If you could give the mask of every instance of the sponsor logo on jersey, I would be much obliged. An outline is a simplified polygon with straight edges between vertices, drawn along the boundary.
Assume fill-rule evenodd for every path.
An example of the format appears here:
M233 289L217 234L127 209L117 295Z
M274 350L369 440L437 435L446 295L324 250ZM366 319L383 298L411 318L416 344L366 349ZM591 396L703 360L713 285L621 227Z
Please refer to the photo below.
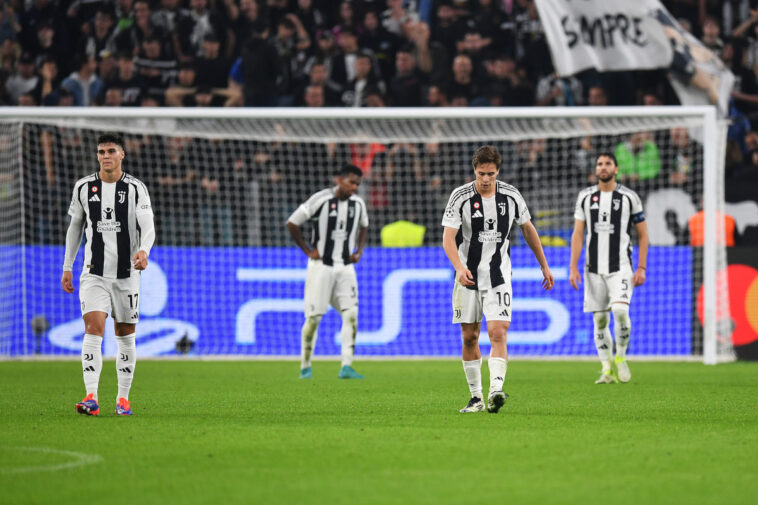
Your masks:
M329 213L330 218L332 216L337 216L337 211L335 210L331 210Z
M472 218L483 218L483 214L478 210L476 210L472 216Z
M497 231L479 231L478 241L481 243L498 243L502 242L502 234Z
M601 221L594 223L594 229L595 233L609 233L613 234L615 232L615 228L613 224L609 222L609 216L608 212L603 212L601 216Z
M492 218L490 218L485 221L485 225L488 231L489 230L495 230L496 220Z
M89 199L90 202L99 202L101 201L98 195L96 194Z
M331 234L331 238L335 241L340 240L345 240L347 237L347 232L343 230L333 230Z
M590 209L599 209L599 204L597 203L593 203L590 207Z

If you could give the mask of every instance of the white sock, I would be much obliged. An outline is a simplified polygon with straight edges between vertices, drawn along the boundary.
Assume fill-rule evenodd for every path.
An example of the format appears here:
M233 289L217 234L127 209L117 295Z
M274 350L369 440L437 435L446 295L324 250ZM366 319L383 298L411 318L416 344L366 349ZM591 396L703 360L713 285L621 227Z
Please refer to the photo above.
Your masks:
M472 397L483 398L482 393L481 368L481 359L469 361L462 361L464 370L470 391Z
M341 312L342 321L342 325L340 334L341 338L341 348L342 366L351 366L353 361L357 328L357 307L354 307Z
M602 364L602 373L608 373L611 371L611 366L613 346L612 336L608 327L609 319L608 312L593 312L594 330L594 340L597 352Z
M99 379L102 367L102 337L97 335L89 334L85 334L83 340L81 358L82 362L84 383L87 395L93 394L96 401L98 398L98 389Z
M491 395L495 392L502 391L507 370L507 362L505 358L497 357L489 357L488 364L490 372L490 385L489 394Z
M116 363L118 386L118 391L117 400L124 397L128 402L129 393L132 383L137 357L136 348L136 333L124 336L116 336L117 348L117 356Z
M301 331L301 370L311 366L311 360L317 337L317 331L322 315L317 315L306 318Z
M616 358L621 360L625 359L626 352L628 347L631 328L631 321L629 315L629 305L621 303L617 303L613 305L612 309L614 316L614 328L616 340Z

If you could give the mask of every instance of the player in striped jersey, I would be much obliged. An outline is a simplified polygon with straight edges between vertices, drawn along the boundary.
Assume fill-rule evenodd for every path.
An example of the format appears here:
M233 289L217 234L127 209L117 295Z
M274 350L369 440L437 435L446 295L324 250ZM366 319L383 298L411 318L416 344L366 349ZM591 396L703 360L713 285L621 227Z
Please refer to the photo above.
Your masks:
M147 267L149 254L155 239L152 208L148 191L142 182L122 171L122 161L125 155L123 138L116 134L104 134L97 139L97 157L100 167L100 171L76 181L68 213L71 218L67 233L65 254L61 284L65 292L73 293L73 264L83 236L85 240L84 264L80 280L80 303L85 326L81 357L87 397L75 406L80 414L99 415L98 386L102 363L102 341L108 312L113 316L118 352L116 363L118 386L116 413L122 415L132 415L128 398L136 362L135 328L139 318L140 273Z
M543 251L537 231L531 222L529 211L519 191L513 186L496 180L502 161L500 153L493 146L482 146L476 151L472 161L476 181L456 188L451 195L443 217L443 249L455 269L455 281L453 293L453 323L460 323L463 341L462 357L464 370L472 397L461 413L484 411L481 377L481 354L478 342L482 317L486 317L491 347L489 362L490 382L487 409L490 413L497 413L507 398L503 388L507 367L506 333L511 319L511 270L509 236L514 223L520 227L525 240L532 250L541 267L543 289L552 290L554 280Z
M301 363L300 378L308 379L312 378L311 358L320 322L330 303L340 314L342 319L341 338L341 348L342 360L339 378L348 379L363 379L352 367L357 328L358 296L357 278L354 266L360 259L366 243L369 221L365 203L356 193L362 178L362 171L354 165L344 165L338 174L336 186L317 192L295 210L288 220L287 227L297 244L309 258L305 288L305 321L301 331ZM310 220L312 225L311 243L305 243L300 227Z
M575 212L575 227L571 238L570 283L576 290L582 281L577 265L582 246L582 238L586 231L584 311L593 313L595 345L602 364L601 374L596 383L601 384L617 382L612 370L613 344L609 327L609 311L613 312L616 341L616 354L615 361L618 380L628 382L632 376L626 359L631 327L629 309L633 288L645 283L648 242L647 228L640 198L635 192L614 181L619 169L614 155L606 152L598 155L596 161L596 175L599 183L580 192L577 200ZM639 239L639 256L637 270L632 272L632 246L630 233L633 223Z

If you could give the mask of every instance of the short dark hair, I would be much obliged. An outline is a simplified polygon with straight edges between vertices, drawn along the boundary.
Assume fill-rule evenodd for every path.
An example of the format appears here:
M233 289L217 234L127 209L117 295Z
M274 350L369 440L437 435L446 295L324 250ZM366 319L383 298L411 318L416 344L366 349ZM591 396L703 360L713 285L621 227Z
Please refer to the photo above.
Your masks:
M350 164L344 164L340 169L337 174L340 177L344 177L353 174L362 177L363 173L360 168L354 165Z
M109 132L101 135L97 138L97 145L108 143L112 143L118 145L123 151L124 147L124 142L123 138L120 134L113 132Z
M610 158L613 162L615 166L619 166L616 158L614 154L608 151L603 151L598 153L595 159L595 161L596 165L599 158L604 156Z
M472 164L475 170L480 165L488 163L494 163L497 169L499 170L502 162L502 157L498 150L493 146L489 145L478 147L472 159Z

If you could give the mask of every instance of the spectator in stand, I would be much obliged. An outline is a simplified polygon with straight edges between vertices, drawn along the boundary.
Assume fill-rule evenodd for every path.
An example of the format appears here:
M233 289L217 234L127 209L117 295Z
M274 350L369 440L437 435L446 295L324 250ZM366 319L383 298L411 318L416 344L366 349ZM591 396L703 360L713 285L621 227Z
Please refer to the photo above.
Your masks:
M358 24L355 10L353 2L349 0L340 2L337 15L338 19L338 23L331 30L335 37L339 38L343 31L347 29L351 30L357 34Z
M31 92L36 88L40 79L36 72L33 54L24 51L18 59L16 66L16 73L10 76L5 83L5 90L11 102L17 104L21 95Z
M99 60L104 53L115 51L114 35L115 27L115 18L113 12L107 8L101 7L95 14L90 34L80 40L80 48L77 54L84 54L90 59L95 59Z
M433 25L431 39L443 44L448 55L458 54L457 41L461 39L467 29L465 21L459 18L459 10L455 8L450 0L443 0L436 3L436 21Z
M83 58L74 63L75 71L62 81L61 87L69 91L74 97L74 102L76 106L91 106L95 100L101 97L105 90L105 86L103 82L95 72L96 67L96 63L94 59L85 59Z
M165 95L165 104L168 106L192 106L193 102L192 95L198 91L197 74L194 62L190 61L183 61L179 66L177 83L166 90Z
M27 107L31 107L39 105L35 97L33 92L29 92L21 95L18 101L18 106Z
M126 51L130 52L136 56L142 51L144 42L147 38L158 40L161 45L167 47L161 49L161 53L169 53L173 55L174 49L170 38L166 32L160 27L156 26L151 20L152 12L149 2L146 0L135 0L133 8L133 22L129 28L123 31L119 31L114 38L114 44L117 52Z
M240 0L239 5L239 12L236 19L233 20L233 30L236 42L235 54L239 55L250 37L252 36L254 29L260 31L262 27L267 26L261 8L256 0Z
M177 71L177 61L170 52L169 46L163 43L159 38L154 35L149 35L143 40L142 49L135 61L136 72L144 79L149 93L157 96L162 95L165 90L175 82Z
M706 16L702 25L702 36L701 41L703 45L712 50L717 57L721 58L722 53L724 46L724 42L720 37L720 27L717 19L711 16Z
M36 35L35 44L30 52L35 55L35 64L40 65L43 60L55 60L61 73L68 73L70 70L70 61L71 55L64 44L60 37L56 37L55 25L53 21L49 19L43 19L38 22L36 26Z
M306 60L306 51L310 46L309 36L296 16L288 14L278 21L276 34L269 42L277 49L280 66L280 78L277 84L279 93L278 104L282 106L292 106L297 80L301 77Z
M154 11L151 17L151 22L166 33L175 34L178 21L182 18L189 15L189 11L181 6L181 0L160 0L160 7ZM179 52L179 47L175 46L175 51Z
M303 101L306 107L324 107L325 101L324 87L320 85L309 85L305 90Z
M390 95L393 106L421 106L423 103L423 92L424 80L422 75L416 67L416 63L413 54L413 47L406 45L397 52L396 57L396 73L390 85Z
M325 29L327 20L325 15L318 6L314 6L313 0L297 0L297 4L294 11L294 15L300 20L304 28L308 34L311 40L315 39L317 30Z
M359 48L357 35L351 28L343 28L338 39L340 50L332 59L329 74L330 78L344 89L347 84L355 79L355 60L357 59ZM366 54L370 54L369 50L365 50Z
M372 87L368 87L365 92L364 101L365 107L386 107L386 100L385 96L378 88Z
M409 11L403 7L404 0L387 0L386 4L388 8L382 14L382 25L386 30L399 36L403 36L403 25L407 22L418 23L420 19L419 15L415 12Z
M203 44L203 56L195 60L194 68L196 69L196 81L199 86L207 86L213 88L224 88L227 84L227 77L230 67L230 62L220 51L221 44L215 34L206 34Z
M535 106L571 106L583 104L583 90L581 82L573 76L564 78L559 77L556 71L554 73L541 79L537 85Z
M115 10L116 18L116 35L121 33L130 29L134 23L133 8L134 0L116 0L116 6Z
M360 107L365 105L365 94L367 89L377 89L383 95L386 91L386 87L383 81L377 78L375 73L371 54L366 50L359 52L355 60L355 78L347 84L341 98L343 106L352 107Z
M52 59L43 62L39 70L39 74L40 78L34 91L34 94L37 104L43 104L47 105L46 100L47 96L51 94L60 84L60 73L56 61Z
M588 105L593 106L607 106L608 104L607 94L605 90L602 86L598 85L594 85L589 88L588 93Z
M447 53L443 45L435 41L430 41L430 31L428 25L423 22L416 22L408 21L403 26L403 31L405 39L414 45L414 59L416 60L418 68L430 80L434 82L439 82L449 79L450 74L449 70L450 66L450 61Z
M308 86L314 85L323 87L325 95L325 105L330 107L341 106L342 102L341 96L342 94L342 88L328 77L325 63L321 61L314 61L311 65L308 80L301 83L295 94L296 98L295 105L300 106L304 105L304 101L305 91Z
M136 73L134 58L129 52L122 52L116 57L118 69L115 78L106 81L106 88L117 88L121 90L122 94L122 105L127 106L137 106L140 102L141 95L147 88L147 84L145 80Z
M268 29L263 22L259 21L254 26L250 37L243 47L239 65L236 62L231 72L235 82L241 85L245 106L276 106L278 97L277 84L280 74L281 66L276 48L267 42Z
M441 84L434 84L429 87L427 93L427 105L431 107L448 107L449 105L447 90L445 86Z
M474 28L469 28L463 33L462 38L457 41L457 54L464 54L470 57L473 67L474 76L477 80L483 78L486 74L485 56L487 53L489 43L487 39L483 38L479 30Z
M369 10L364 15L364 31L359 37L358 44L361 48L371 50L374 54L379 67L379 76L383 79L390 79L394 76L395 68L395 56L397 49L401 46L400 38L396 35L386 30L379 21L378 15L375 11Z
M466 54L459 54L453 61L452 72L453 70L453 79L450 85L450 94L454 97L465 97L468 104L480 95L481 91L474 79L473 72L473 65L470 57Z
M179 44L179 52L176 57L181 60L203 56L203 41L207 35L214 34L223 44L227 39L227 30L224 19L217 9L208 6L208 0L190 0L190 8L188 14L179 16L176 22L176 32Z
M2 6L0 6L0 44L6 40L15 40L18 34L22 29L18 16L11 2L4 2Z
M703 178L702 158L700 154L702 147L689 137L688 129L679 127L671 129L668 133L670 139L664 144L671 147L663 151L663 157L662 172L664 183L676 187L680 187L692 195L701 190Z
M623 185L630 181L637 189L638 193L652 187L652 183L659 175L661 171L661 160L658 148L650 132L638 132L629 136L627 140L618 144L615 149L615 155L619 166L618 178Z
M105 93L104 101L103 102L103 106L112 107L121 107L123 104L123 94L121 88L109 88Z

